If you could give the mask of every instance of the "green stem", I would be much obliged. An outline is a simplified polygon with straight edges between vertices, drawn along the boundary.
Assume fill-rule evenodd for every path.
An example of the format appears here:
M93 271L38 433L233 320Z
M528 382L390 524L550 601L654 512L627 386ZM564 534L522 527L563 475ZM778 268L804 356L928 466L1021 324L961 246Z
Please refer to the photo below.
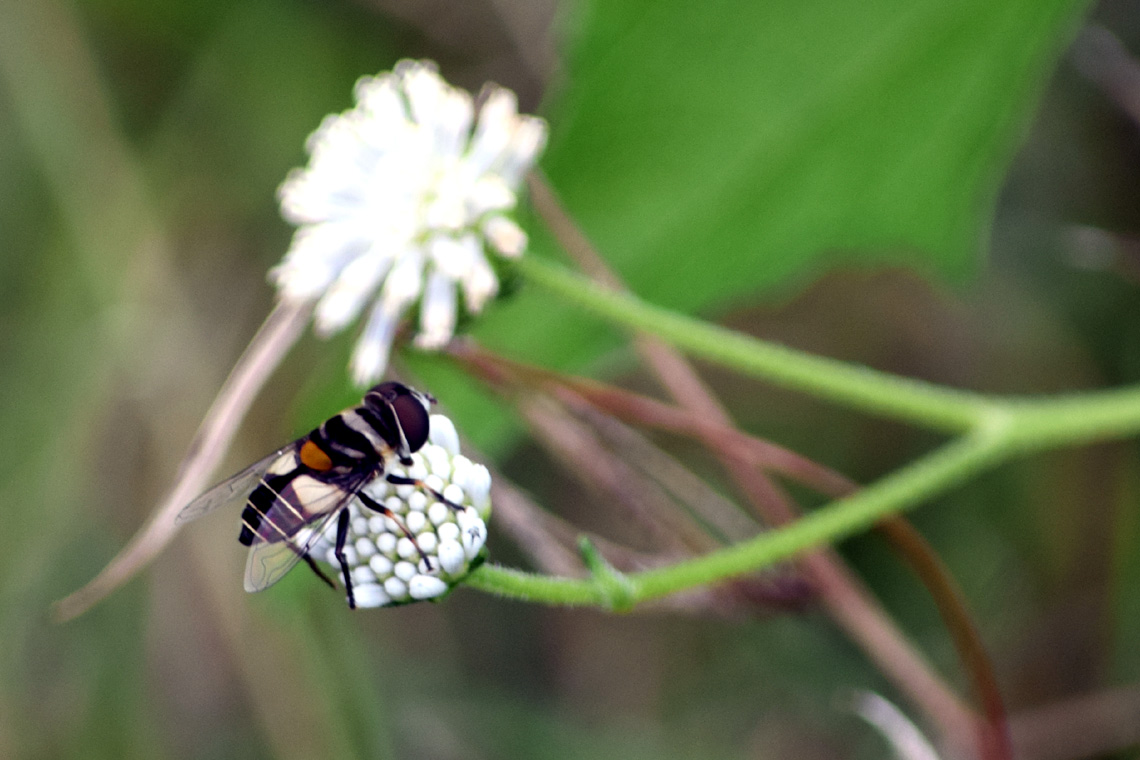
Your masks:
M621 576L627 588L623 603L636 604L767 567L801 552L859 532L884 517L915 506L1004 459L1010 451L1010 426L1000 424L985 427L951 442L850 497L835 502L779 530L768 532L747 541L666 567ZM486 564L472 573L467 582L475 588L513 598L556 605L589 605L612 608L612 595L605 586L605 579L570 579L531 574Z
M659 336L685 352L752 375L763 377L774 383L854 407L949 432L966 432L984 419L990 411L990 402L983 396L947 388L801 352L700 321L642 301L634 296L602 288L591 281L533 257L519 259L516 266L529 280L605 318L630 328Z
M1066 446L1075 446L1099 441L1131 437L1140 432L1140 387L1130 386L1124 388L1104 390L1035 399L1013 399L1006 402L1006 408L1012 417L1014 445L1024 451L1037 451Z
M582 277L532 256L517 261L517 267L529 280L602 317L626 327L654 334L688 353L786 387L864 411L947 432L964 433L1000 420L1009 420L1011 444L1024 452L1130 436L1140 433L1140 386L1051 397L999 397L953 389L815 355L758 339L649 304L629 294L607 290Z
M577 579L529 573L488 563L472 571L463 582L466 586L512 599L540 602L560 606L600 606L604 604L605 594L593 579Z

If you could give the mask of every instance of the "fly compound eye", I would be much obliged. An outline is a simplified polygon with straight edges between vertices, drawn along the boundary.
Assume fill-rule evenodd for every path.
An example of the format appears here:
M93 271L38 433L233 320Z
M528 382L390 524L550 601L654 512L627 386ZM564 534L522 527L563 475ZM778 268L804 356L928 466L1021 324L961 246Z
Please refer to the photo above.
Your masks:
M408 445L409 451L414 452L423 447L429 436L430 424L428 411L418 398L410 393L399 395L390 403Z
M390 403L404 393L407 393L409 389L400 383L390 381L377 384L369 390L365 396L365 403L371 406L377 406L383 403Z

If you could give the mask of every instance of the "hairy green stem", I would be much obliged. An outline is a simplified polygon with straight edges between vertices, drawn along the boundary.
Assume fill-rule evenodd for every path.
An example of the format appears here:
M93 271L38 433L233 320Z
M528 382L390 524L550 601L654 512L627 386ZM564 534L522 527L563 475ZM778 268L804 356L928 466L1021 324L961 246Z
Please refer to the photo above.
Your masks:
M823 357L819 357L713 325L647 303L634 296L602 288L591 281L531 256L518 260L517 266L527 279L608 320L655 335L687 353L785 386L858 408L948 432L964 432L974 427L989 412L989 402L982 396L893 375Z
M995 424L958 438L857 493L814 512L785 527L717 551L665 567L623 575L624 590L622 606L633 605L764 568L825 543L847 537L865 529L883 517L913 507L1004 459L1011 450L1009 424ZM475 588L513 598L556 605L614 607L610 579L597 577L586 579L555 578L486 565L473 572L467 582Z
M871 413L946 432L965 433L1004 418L1010 420L1010 443L1025 452L1130 436L1140 433L1140 386L1047 397L999 397L953 389L807 353L765 341L649 304L631 295L605 289L584 278L531 256L517 262L518 270L532 282L551 291L601 317L625 327L652 333L690 354L788 388Z

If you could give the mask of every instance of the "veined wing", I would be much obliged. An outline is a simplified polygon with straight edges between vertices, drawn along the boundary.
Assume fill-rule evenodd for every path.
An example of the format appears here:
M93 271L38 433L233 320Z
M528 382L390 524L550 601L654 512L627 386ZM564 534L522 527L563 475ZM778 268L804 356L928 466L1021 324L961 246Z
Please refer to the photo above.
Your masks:
M211 488L193 500L178 513L175 523L183 524L196 519L220 507L245 501L273 464L286 455L291 456L303 441L294 441L260 460Z
M247 592L260 591L276 583L299 561L308 554L342 510L373 474L366 471L346 482L343 478L336 483L325 482L310 476L302 476L294 480L284 493L276 493L274 502L267 511L247 557L244 585Z
M301 529L294 538L277 541L256 541L251 547L247 557L244 581L244 587L247 592L261 591L277 582L309 552L309 547L314 544L336 518L340 510L338 509L323 515L315 522Z

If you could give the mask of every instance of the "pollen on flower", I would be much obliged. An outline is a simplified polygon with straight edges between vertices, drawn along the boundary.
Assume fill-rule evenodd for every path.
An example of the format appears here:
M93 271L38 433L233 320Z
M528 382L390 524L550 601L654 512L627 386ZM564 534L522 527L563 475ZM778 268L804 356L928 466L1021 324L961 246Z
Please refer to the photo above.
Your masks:
M323 335L339 332L369 311L352 359L352 376L361 386L376 381L385 370L401 319L419 303L419 324L415 342L419 348L438 349L454 335L460 309L477 315L500 289L490 257L518 257L527 249L527 235L510 216L516 207L519 185L545 146L547 128L543 119L519 114L513 92L490 84L478 100L445 82L430 62L400 61L391 72L361 79L355 89L356 107L326 119L308 140L309 165L291 172L278 192L283 216L298 227L287 254L270 275L283 299L315 302L315 327Z

